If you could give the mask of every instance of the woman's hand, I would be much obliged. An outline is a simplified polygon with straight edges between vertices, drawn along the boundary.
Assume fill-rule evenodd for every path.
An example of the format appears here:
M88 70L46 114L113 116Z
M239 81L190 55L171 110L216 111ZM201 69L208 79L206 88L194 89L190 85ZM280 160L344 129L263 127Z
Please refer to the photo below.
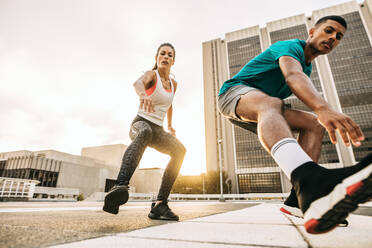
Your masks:
M149 112L150 113L155 112L154 105L151 98L149 96L142 94L140 96L140 108L142 108L145 112Z
M138 79L133 85L140 99L140 108L144 110L146 112L155 112L154 105L151 98L146 93L146 88L147 88L151 87L151 83L155 81L156 79L156 75L154 71L148 71Z

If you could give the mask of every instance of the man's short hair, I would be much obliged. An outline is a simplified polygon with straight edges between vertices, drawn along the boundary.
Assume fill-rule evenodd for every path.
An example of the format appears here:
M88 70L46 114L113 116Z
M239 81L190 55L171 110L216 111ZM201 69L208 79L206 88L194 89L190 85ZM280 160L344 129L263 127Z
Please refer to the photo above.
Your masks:
M315 24L315 26L316 26L327 21L327 20L331 20L335 21L339 23L347 29L347 24L344 18L340 16L335 15L331 15L329 16L325 16L319 19Z

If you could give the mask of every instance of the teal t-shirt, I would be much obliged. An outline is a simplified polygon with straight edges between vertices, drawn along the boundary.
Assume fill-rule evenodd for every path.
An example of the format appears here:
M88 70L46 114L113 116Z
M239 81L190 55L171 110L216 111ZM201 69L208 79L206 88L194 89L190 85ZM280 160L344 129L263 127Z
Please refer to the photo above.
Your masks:
M294 39L293 40L279 41L275 43L263 52L250 61L233 77L225 82L220 89L219 95L225 93L230 87L238 85L245 85L256 88L271 96L283 99L291 95L292 93L286 82L280 69L278 60L282 56L290 56L299 61L302 66L303 71L306 75L310 76L312 69L311 64L307 65L305 61L304 51L304 47L306 43L304 40Z

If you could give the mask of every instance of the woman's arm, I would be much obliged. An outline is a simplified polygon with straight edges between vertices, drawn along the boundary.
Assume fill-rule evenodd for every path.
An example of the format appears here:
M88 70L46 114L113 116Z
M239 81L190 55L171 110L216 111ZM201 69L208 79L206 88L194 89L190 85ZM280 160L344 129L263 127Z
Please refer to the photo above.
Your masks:
M173 105L171 105L168 110L167 113L168 129L173 136L176 136L176 132L174 128L172 126L173 107ZM177 84L177 83L174 79L173 81L174 89L174 93L176 92Z
M137 94L140 98L140 108L142 108L147 112L154 112L154 106L152 102L152 100L146 93L146 89L150 88L155 82L156 78L156 75L154 71L147 71L144 75L139 78L133 85L135 89Z
M172 120L173 110L173 106L171 105L168 110L167 113L168 129L173 136L176 136L176 132L174 128L172 126Z

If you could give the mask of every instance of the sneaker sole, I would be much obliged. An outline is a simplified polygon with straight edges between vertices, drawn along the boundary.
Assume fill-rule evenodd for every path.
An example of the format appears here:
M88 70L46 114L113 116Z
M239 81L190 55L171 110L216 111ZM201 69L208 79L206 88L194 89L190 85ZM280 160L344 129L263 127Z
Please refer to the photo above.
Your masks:
M123 187L124 188L118 188L108 193L105 197L104 202L103 211L113 214L118 214L119 210L119 206L125 204L128 200L129 196L128 191L127 189Z
M178 221L179 219L180 218L174 219L162 216L157 215L150 212L148 215L148 216L150 219L159 220L163 220L174 221Z
M347 227L349 224L347 220L342 221L338 226L341 227Z
M304 215L306 232L314 234L318 234L325 233L332 230L346 218L350 212L354 211L358 206L359 203L363 203L369 200L372 195L372 165L369 166L349 177L344 179L342 183L338 184L329 194L312 202L309 208Z
M298 208L292 207L285 205L283 205L280 209L280 211L286 214L294 216L299 218L303 218L303 214L301 210Z
M292 207L285 205L283 205L279 210L285 214L293 216L300 218L304 218L303 217L302 211L298 208ZM344 220L337 226L342 227L347 227L348 225L348 221L346 220Z

